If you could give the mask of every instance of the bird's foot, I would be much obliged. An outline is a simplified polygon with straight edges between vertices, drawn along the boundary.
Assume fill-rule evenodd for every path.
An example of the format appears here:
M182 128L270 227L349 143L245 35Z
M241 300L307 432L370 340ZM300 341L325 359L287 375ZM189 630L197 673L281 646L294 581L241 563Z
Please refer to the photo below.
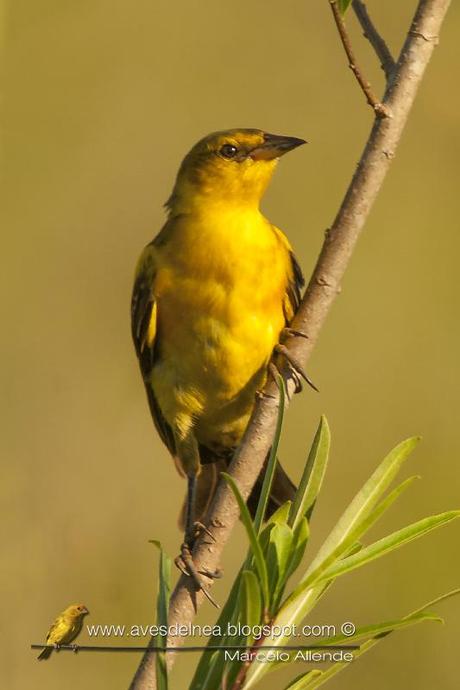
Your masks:
M283 374L276 364L271 361L268 366L268 370L272 377L276 382L279 377L283 378ZM299 375L291 367L291 376L294 381L295 385L294 394L302 392L303 386ZM268 395L265 397L276 398L276 396Z
M54 646L54 650L57 652L59 652L61 645L57 643L55 643Z
M294 377L296 385L296 392L299 392L299 385L301 391L301 383L300 378L304 379L315 391L319 392L319 390L305 372L303 368L293 353L283 344L279 343L274 347L274 352L283 356L289 365Z
M198 590L201 590L206 597L216 608L220 608L211 595L205 586L201 576L207 577L211 579L216 579L222 577L222 573L220 570L213 572L200 570L199 572L194 563L190 545L185 541L181 546L180 555L175 560L175 564L184 575L192 578Z
M280 334L282 338L297 337L302 337L306 339L310 338L309 337L306 333L303 332L289 327L286 327L282 329L281 334Z
M273 395L264 391L265 390L256 390L256 398L261 399L274 399L277 397ZM275 366L274 368L275 368L277 373L279 372L278 371Z
M70 647L75 654L78 653L79 649L79 647L78 645L74 643L75 644L71 644Z
M203 533L207 534L210 538L212 542L216 543L216 540L214 536L211 532L204 524L199 521L195 521L193 525L194 530L194 534L193 545L194 545L196 539Z

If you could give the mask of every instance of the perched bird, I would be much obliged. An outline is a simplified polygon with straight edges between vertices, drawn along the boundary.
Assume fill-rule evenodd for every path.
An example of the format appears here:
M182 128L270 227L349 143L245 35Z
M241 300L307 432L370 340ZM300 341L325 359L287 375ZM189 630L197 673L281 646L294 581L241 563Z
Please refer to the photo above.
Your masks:
M50 628L46 640L46 645L55 645L57 646L71 643L77 637L81 630L83 623L84 616L89 613L88 609L82 604L73 604L66 608L56 619ZM45 647L38 656L38 660L46 659L51 655L52 647Z
M259 209L259 204L281 155L305 143L303 139L269 134L257 129L234 129L210 134L197 143L185 157L180 167L172 194L166 204L168 218L160 232L145 248L138 261L132 298L132 333L154 423L160 436L172 455L180 472L188 478L188 493L182 512L186 535L181 551L183 568L202 586L190 556L196 533L196 521L203 521L215 490L219 472L226 467L245 430L253 408L257 391L263 388L267 375L267 366L275 348L287 355L285 348L277 345L284 336L296 334L288 329L299 303L304 278L286 236L265 218ZM278 463L271 494L270 511L294 496L295 488ZM261 483L260 479L249 501L252 511L256 505Z

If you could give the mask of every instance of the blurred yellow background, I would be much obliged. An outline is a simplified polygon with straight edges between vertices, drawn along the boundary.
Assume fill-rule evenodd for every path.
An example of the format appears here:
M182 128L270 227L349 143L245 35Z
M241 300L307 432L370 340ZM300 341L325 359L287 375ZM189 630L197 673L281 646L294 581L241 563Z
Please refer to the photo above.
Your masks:
M6 11L6 191L3 206L3 306L1 432L3 471L2 610L8 641L1 644L1 685L9 690L99 688L126 689L140 658L134 654L61 654L40 665L28 645L41 642L54 616L70 603L81 601L92 611L87 623L152 623L158 557L147 539L160 538L169 554L176 555L180 541L176 515L186 488L154 431L130 339L129 304L133 269L140 250L163 225L165 202L182 156L200 136L217 129L246 126L307 138L311 144L283 159L262 207L269 218L287 232L307 276L311 270L327 226L331 223L369 131L372 115L349 72L327 2L256 0L252 2L85 0L18 0ZM424 439L406 472L424 475L371 536L379 536L432 512L459 507L458 359L460 348L458 260L460 246L458 44L460 6L454 2L399 150L348 271L342 289L308 368L321 393L306 390L292 405L285 425L281 456L292 477L298 477L320 413L327 413L332 430L333 445L328 477L314 518L311 554L387 449L406 436L420 433ZM316 611L313 622L365 624L398 617L459 583L458 525L454 525L339 580ZM453 599L439 608L448 625L429 624L393 635L333 681L330 689L456 688L460 603ZM416 0L380 4L373 0L368 4L395 53L406 31ZM223 602L247 541L240 525L225 553L226 578L214 591ZM356 48L376 89L383 85L379 67L350 15ZM198 657L186 654L174 667L172 689L183 690ZM307 667L300 665L267 677L263 687L274 690ZM206 604L197 621L214 621L214 611Z

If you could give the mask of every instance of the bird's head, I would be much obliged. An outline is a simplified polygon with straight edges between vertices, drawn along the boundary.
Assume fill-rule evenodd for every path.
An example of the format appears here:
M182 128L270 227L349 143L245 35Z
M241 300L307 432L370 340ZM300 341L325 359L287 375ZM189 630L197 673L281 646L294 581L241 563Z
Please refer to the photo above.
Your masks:
M66 613L69 617L74 618L79 618L89 614L89 610L82 604L73 604L66 609Z
M166 205L172 213L188 212L204 202L210 202L253 205L257 206L271 178L279 158L287 152L305 143L304 139L270 134L257 129L231 129L210 134L198 142L185 157L180 167L173 192Z

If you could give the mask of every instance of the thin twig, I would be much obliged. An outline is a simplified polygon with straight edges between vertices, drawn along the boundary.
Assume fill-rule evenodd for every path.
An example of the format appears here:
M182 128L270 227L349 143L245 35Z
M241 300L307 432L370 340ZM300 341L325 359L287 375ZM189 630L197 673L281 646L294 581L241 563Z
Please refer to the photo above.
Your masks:
M353 0L352 5L353 9L366 37L372 46L380 62L382 70L384 71L387 81L390 79L393 74L396 63L384 39L378 31L369 15L366 5L362 0Z
M359 67L356 60L348 33L343 18L336 0L329 0L330 5L338 31L349 62L349 66L353 73L369 104L373 109L377 117L383 118L391 116L389 110L375 95L370 84L364 76L362 71Z
M376 118L359 163L331 229L328 231L312 277L293 324L294 329L308 334L308 338L289 338L288 345L305 367L316 343L322 327L339 290L340 284L358 239L393 158L422 78L434 50L435 41L427 41L424 37L438 36L451 0L420 0L413 21L396 66L394 76L386 90L384 102L392 111L392 118ZM237 483L244 498L248 497L258 477L272 442L277 417L278 399L278 387L272 382L266 389L267 394L257 400L251 422L246 431L243 441L228 470ZM217 569L223 549L239 517L238 506L226 481L220 481L210 512L209 527L217 541L211 545L202 537L198 539L193 555L197 569L213 571ZM195 592L189 577L181 576L170 599L169 625L189 625L194 618L197 606L203 601L203 593ZM131 686L131 690L156 690L154 655L145 653ZM170 634L167 645L173 647L183 644L184 636ZM176 655L171 653L167 655L168 666L172 666ZM292 395L295 385L292 380L288 384L288 393Z

